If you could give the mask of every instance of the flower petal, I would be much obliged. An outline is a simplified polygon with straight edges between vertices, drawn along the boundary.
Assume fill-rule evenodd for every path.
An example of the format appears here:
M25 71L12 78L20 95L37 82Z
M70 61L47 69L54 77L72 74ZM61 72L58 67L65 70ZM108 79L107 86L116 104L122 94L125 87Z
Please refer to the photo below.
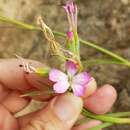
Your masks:
M74 3L72 1L68 1L66 5L64 6L63 7L67 13L71 13L71 14L75 12L75 8L76 4L75 6Z
M73 36L73 32L72 31L68 31L67 34L67 38L70 40L72 40L74 35Z
M57 93L62 93L66 92L70 85L69 82L58 82L54 84L53 87L54 91Z
M72 86L73 92L75 96L83 96L85 92L85 86L83 86L79 84L73 84Z
M66 74L61 71L57 69L51 69L51 71L49 73L49 79L54 82L61 81L68 81L68 78Z
M66 62L66 68L69 75L74 76L72 75L76 74L77 70L77 66L74 62L69 60L69 61Z
M73 81L73 84L85 85L86 84L90 81L91 77L89 74L90 73L85 72L81 72L83 73L80 73L75 76L74 77L72 83Z

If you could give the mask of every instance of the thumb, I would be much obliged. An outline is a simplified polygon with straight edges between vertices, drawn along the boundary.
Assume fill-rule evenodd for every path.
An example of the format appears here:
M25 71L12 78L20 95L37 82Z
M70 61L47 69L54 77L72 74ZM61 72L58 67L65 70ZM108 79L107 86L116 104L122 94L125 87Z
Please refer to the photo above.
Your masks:
M34 115L34 118L31 119L27 125L23 128L20 130L70 130L74 124L80 114L80 113L82 109L83 104L82 99L73 95L73 94L68 93L63 95L58 96L51 100L47 107L42 110L41 110Z

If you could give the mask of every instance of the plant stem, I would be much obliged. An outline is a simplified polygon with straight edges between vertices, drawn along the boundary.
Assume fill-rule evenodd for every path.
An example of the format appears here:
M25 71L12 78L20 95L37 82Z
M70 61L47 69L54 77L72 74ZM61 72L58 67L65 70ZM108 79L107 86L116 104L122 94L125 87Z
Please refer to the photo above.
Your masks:
M113 117L106 115L97 115L90 112L85 109L84 110L83 108L82 113L84 116L98 120L99 120L110 123L123 124L130 124L130 119L128 118L121 118Z
M85 66L86 64L89 65L94 65L97 64L95 65L100 64L112 64L123 65L127 65L125 63L120 61L108 59L103 59L99 58L95 59L91 58L93 59L83 60L82 62Z
M96 49L97 50L98 50L103 53L108 55L115 59L116 59L124 63L126 63L124 64L130 67L130 61L129 61L126 59L110 51L95 44L81 39L79 39L80 42L91 47ZM57 35L64 37L66 36L64 33L56 31L53 31L54 34Z
M115 113L111 113L107 114L106 115L114 117L129 117L130 116L130 112L119 112Z
M99 50L99 51L104 53L114 58L115 59L116 59L123 62L128 66L130 67L130 61L129 61L122 57L110 51L99 46L94 44L87 41L85 41L81 39L80 38L80 42L91 47L96 49Z
M129 61L122 57L110 51L95 44L81 39L79 39L80 42L90 47L94 48L99 51L112 57L124 63L126 63L124 64L130 67L130 61ZM0 16L0 21L16 25L25 29L31 30L34 31L40 31L42 30L38 27L33 25L27 24L23 22L16 20L10 19L6 17ZM65 37L66 35L64 33L56 31L53 31L54 34L60 36Z
M8 23L13 24L19 27L30 30L39 30L41 29L37 27L30 24L27 24L23 22L16 20L10 19L6 17L0 16L0 21Z
M130 116L130 112L116 112L118 113L114 113L106 114L106 115L114 117L124 117L128 116L126 117ZM93 127L87 130L98 130L108 127L112 126L114 123L103 123L103 124Z
M86 111L88 110L83 109L82 113L83 115L88 117L91 118L107 122L108 123L105 123L101 125L97 126L94 128L88 129L91 130L97 130L97 128L100 129L98 128L103 128L113 125L113 123L122 124L130 124L130 119L126 118L118 118L116 117L121 117L122 115L122 117L126 115L126 116L130 115L130 112L120 113L113 114L101 115L91 114L93 113ZM80 39L79 41L84 44L90 47L94 48L99 51L110 56L115 59L121 62L116 62L116 63L121 64L128 65L126 66L130 67L130 61L129 61L126 59L106 49L94 44L95 43L93 43ZM38 27L33 25L27 24L23 22L16 20L10 19L6 17L0 16L0 21L8 23L13 24L24 29L26 29L34 31L43 31ZM65 37L66 35L64 33L56 31L53 31L53 32L55 35ZM114 63L115 65L115 62L113 62ZM114 117L111 117L112 116Z

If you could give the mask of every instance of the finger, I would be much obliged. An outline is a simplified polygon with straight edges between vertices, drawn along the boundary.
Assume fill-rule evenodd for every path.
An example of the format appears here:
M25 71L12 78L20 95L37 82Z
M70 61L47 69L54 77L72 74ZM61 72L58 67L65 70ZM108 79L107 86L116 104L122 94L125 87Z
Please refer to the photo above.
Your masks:
M8 89L2 85L0 83L0 104L1 104L12 113L15 113L19 111L25 107L29 103L29 99L22 98L20 97L21 93L17 91L12 91Z
M1 103L5 108L6 106L6 110L7 108L9 112L10 110L11 113L15 113L18 112L28 105L29 101L28 99L22 98L19 96L22 94L17 91L12 91L12 93L11 91L9 95L8 93L8 95Z
M1 121L0 125L0 129L3 130L18 130L18 123L16 119L7 111L9 110L6 110L1 104L0 107L0 123Z
M33 74L29 73L31 74L26 74L25 77L28 83L35 88L37 88L37 90L39 90L36 95L37 96L32 96L33 99L38 100L50 100L55 94L53 92L53 88L52 87L53 85L51 81L49 81L48 77L41 77L35 74Z
M49 87L53 85L53 83L47 78L49 77L44 77L44 78L40 76L36 75L38 74L35 74L31 73L33 74L29 73L31 74L26 74L25 77L30 85L36 87L34 88L43 89L46 87ZM35 80L34 81L34 79L35 79Z
M101 124L101 122L97 120L93 120L91 121L90 121L84 124L73 127L72 130L86 130Z
M9 59L7 60L0 60L0 72L1 70L0 79L0 83L1 81L2 85L0 85L0 100L1 104L3 104L11 113L15 113L19 111L24 108L28 104L29 100L24 99L26 98L21 98L20 96L22 93L16 91L12 92L11 93L11 89L14 90L22 90L31 89L32 87L27 81L25 77L25 74L22 67L21 69L19 66L22 63L19 60L15 59ZM35 61L27 60L25 61L28 62L33 62L33 65L36 66L44 66L40 63ZM35 79L36 78L32 79L35 80Z
M69 130L73 125L77 119L81 111L83 103L82 102L81 98L75 97L74 95L70 94L66 94L55 97L51 102L50 102L46 108L41 110L32 116L34 117L29 120L26 121L28 121L28 124L20 129L23 130L37 130L35 129L41 130L45 129L50 130ZM22 121L25 121L24 117L21 119L19 119L20 124L24 124L20 122ZM26 118L27 119L27 115Z
M84 104L85 107L89 110L97 114L103 114L109 111L116 100L117 98L117 94L115 88L110 85L104 85L104 86L98 89L94 94L89 97L85 99Z
M9 94L10 90L5 87L2 87L4 86L0 84L0 102L1 102L5 99L8 94Z
M4 60L1 60L0 63L0 73L1 71L0 78L0 82L5 86L10 89L20 90L24 90L32 88L32 85L31 85L26 81L23 69L24 68L18 66L21 65L21 61L17 59L8 59ZM30 60L26 60L26 62L32 62L33 66L37 67L39 66L43 66L43 64L39 63L40 62ZM35 80L34 78L33 80Z

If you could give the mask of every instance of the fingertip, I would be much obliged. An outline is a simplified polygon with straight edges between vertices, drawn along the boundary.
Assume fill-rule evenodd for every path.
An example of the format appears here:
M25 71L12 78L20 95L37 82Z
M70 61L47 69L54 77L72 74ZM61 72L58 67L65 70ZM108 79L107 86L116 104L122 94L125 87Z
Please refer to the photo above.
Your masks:
M111 85L107 84L103 86L104 91L106 92L109 97L113 97L114 102L117 98L117 93L116 89Z
M117 98L117 93L114 87L110 85L107 84L98 89L97 90L95 93L86 99L85 98L84 105L88 110L89 110L97 114L103 114L109 111L110 110L112 106L115 102Z
M75 122L79 115L82 109L83 103L82 99L79 97L75 96L71 93L67 93L60 96L57 96L55 102L53 104L53 109L58 117L60 118L60 120L64 121L70 125L72 126L74 122Z

